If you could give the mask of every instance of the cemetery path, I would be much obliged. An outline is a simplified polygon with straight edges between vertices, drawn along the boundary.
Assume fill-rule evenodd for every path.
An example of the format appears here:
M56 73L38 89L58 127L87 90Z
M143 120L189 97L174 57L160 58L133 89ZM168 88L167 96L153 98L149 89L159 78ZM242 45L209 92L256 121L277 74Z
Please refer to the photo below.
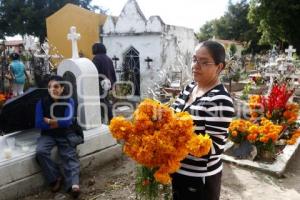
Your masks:
M224 163L223 179L222 183L221 200L280 200L284 199L289 200L300 200L300 150L298 150L289 164L285 173L285 178L279 179L261 172L243 168L230 164ZM83 194L80 199L95 200L115 200L124 199L131 200L135 199L134 190L134 175L135 165L130 159L125 156L103 167L92 170L88 172L84 172L81 177L81 185ZM47 191L44 191L39 194L27 197L23 200L28 200L37 199L41 200L60 199L72 199L63 193L53 194Z

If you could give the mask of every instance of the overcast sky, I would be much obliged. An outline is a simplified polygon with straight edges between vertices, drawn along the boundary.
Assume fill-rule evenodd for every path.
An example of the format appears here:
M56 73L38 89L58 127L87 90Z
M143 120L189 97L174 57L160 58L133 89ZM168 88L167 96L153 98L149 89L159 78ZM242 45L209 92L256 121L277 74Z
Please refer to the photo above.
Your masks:
M195 32L199 32L199 28L206 22L213 19L218 18L224 14L227 10L228 2L230 0L136 0L138 3L142 11L147 19L153 15L159 15L166 24L188 27L189 28L193 28ZM129 0L93 0L91 5L98 5L104 9L108 9L108 14L116 16L119 16L120 13L125 4ZM8 39L22 39L18 36ZM236 2L239 0L232 0L232 2Z
M159 15L166 24L182 26L192 28L198 33L200 27L207 21L213 19L218 18L223 15L225 11L227 11L228 0L136 0L138 3L142 11L147 19L152 15ZM120 13L123 7L128 0L93 0L92 4L100 6L105 9L109 9L108 14L119 16ZM238 0L234 0L231 2L235 2Z

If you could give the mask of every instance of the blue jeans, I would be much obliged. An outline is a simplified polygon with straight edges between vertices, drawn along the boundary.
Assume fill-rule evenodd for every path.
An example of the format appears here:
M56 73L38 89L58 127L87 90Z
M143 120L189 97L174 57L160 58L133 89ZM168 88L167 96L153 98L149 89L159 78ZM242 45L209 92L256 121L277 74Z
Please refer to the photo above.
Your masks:
M64 175L65 186L66 190L70 189L73 184L79 185L79 180L80 166L76 151L76 147L72 147L68 141L66 137L54 137L46 135L41 135L38 139L36 151L36 157L39 164L46 179L49 184L54 183L58 178L62 176L60 172L58 164L54 162L51 158L51 151L55 145L58 147L58 152L60 156L63 163ZM73 132L69 134L74 134Z

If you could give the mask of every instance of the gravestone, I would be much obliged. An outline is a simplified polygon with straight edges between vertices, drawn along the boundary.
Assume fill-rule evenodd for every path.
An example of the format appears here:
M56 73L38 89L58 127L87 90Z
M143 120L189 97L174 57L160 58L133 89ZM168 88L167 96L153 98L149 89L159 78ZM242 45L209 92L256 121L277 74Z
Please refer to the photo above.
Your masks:
M287 58L288 60L292 60L292 54L296 52L296 50L295 48L294 50L292 45L289 45L288 49L285 50L286 53L288 53Z
M77 105L77 111L78 121L81 126L86 130L100 126L101 121L100 108L100 102L99 85L98 72L94 64L89 59L85 58L79 58L78 52L77 41L80 37L80 34L76 33L76 27L71 27L68 35L68 39L72 41L72 59L67 59L63 60L58 67L57 73L62 76L66 78L66 80L71 82L71 89L70 93L74 98Z
M79 123L84 127L84 131L85 142L77 147L78 154L81 166L81 170L87 170L106 163L121 156L121 148L109 132L108 126L101 125L100 110L100 102L97 69L91 61L85 58L76 58L63 60L58 67L58 74L63 76L71 82L69 95L72 95L78 103L77 115ZM0 136L0 149L7 149L10 142L15 140L15 146L12 151L0 152L0 200L19 199L34 192L37 192L45 186L45 181L40 169L36 162L35 155L35 148L36 140L39 135L39 130L30 129L30 130L11 133L8 135ZM60 161L57 156L54 156L56 161ZM54 149L54 155L56 155L56 149ZM27 141L31 142L28 145Z
M48 89L38 88L34 88L26 91L24 94L12 99L8 100L4 105L1 111L0 116L0 131L4 134L8 134L17 131L25 130L34 128L35 122L35 106L37 102L40 98L45 97L48 93Z
M99 83L98 85L98 73L96 68L90 60L86 58L80 58L76 59L66 59L59 65L57 73L62 76L66 78L72 84L70 93L73 97L77 103L77 109L78 121L83 128L87 130L93 128L100 126L101 121L100 108ZM77 78L74 80L75 76Z

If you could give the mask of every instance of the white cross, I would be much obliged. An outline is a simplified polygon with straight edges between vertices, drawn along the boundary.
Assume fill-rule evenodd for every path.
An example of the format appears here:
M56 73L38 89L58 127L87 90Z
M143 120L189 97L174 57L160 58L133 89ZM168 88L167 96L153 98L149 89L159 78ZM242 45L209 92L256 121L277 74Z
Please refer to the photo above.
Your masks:
M77 43L78 42L76 41L80 39L80 34L78 33L76 33L76 28L75 26L71 26L70 28L70 32L67 36L68 40L71 40L72 44L72 59L76 59L79 58Z
M284 52L288 53L287 59L290 60L292 60L292 54L297 51L296 50L295 48L294 50L292 45L289 45L289 48L284 50L286 51Z

